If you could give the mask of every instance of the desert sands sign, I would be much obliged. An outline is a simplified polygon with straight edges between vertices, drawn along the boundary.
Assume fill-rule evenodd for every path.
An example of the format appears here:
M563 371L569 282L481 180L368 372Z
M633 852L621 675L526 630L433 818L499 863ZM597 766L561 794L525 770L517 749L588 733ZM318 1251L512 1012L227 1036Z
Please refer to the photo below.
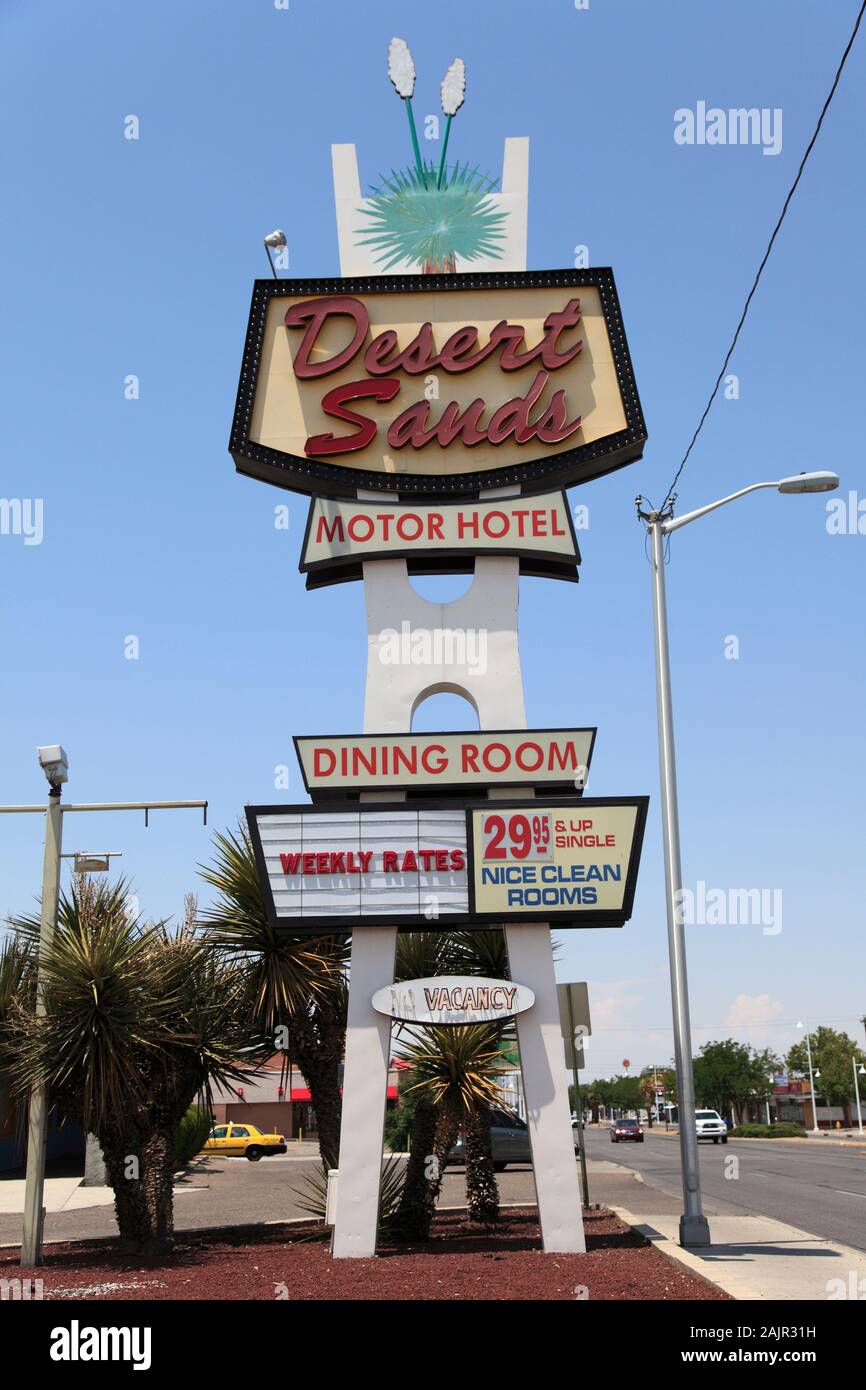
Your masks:
M533 492L552 480L562 485L595 477L640 457L646 436L610 269L497 275L454 275L331 281L257 281L231 444L238 470L288 488L330 496L351 496L361 487L411 494L441 495L518 482Z

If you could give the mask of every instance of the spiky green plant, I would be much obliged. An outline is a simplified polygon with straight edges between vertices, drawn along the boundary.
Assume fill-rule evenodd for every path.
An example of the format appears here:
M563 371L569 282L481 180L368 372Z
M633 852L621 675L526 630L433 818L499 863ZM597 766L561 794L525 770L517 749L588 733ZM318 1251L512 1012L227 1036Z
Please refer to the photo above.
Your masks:
M394 1156L386 1158L382 1168L379 1199L378 1229L380 1233L388 1233L394 1229L397 1217L404 1180L402 1160ZM291 1188L298 1207L317 1221L325 1222L327 1211L328 1170L323 1166L301 1177L297 1185Z
M189 899L183 923L174 931L162 923L143 923L132 913L127 882L93 881L82 875L61 899L52 945L39 956L45 1015L37 1014L25 971L20 997L7 1014L13 1047L6 1049L4 1076L22 1097L32 1088L45 1088L54 1107L97 1137L104 1155L122 1241L127 1247L157 1252L173 1243L173 1200L174 1142L180 1119L197 1095L209 1102L211 1085L231 1085L247 1078L251 1068L237 1062L248 1040L232 965L223 955L205 946L194 925L195 903ZM32 914L12 921L23 950L36 954L40 923Z
M423 162L420 172L414 167L391 171L390 176L380 176L380 183L373 188L363 214L369 219L366 235L359 237L359 244L367 246L383 272L404 261L430 272L453 272L458 256L467 261L500 255L507 213L497 210L489 195L495 191L495 183L476 168L459 162L446 171L441 188L438 184L438 172L433 162Z
M327 1167L338 1167L341 1115L339 1071L344 1052L347 1002L346 971L349 938L345 933L314 938L277 932L268 920L256 863L246 826L241 823L236 831L214 836L215 854L211 865L200 866L201 877L218 892L215 903L199 917L209 941L236 962L251 1029L265 1046L269 1040L272 1052L279 1050L278 1029L285 1028L284 1068L290 1057L302 1069L316 1112L322 1157Z
M457 1125L464 1126L466 1133L466 1165L467 1199L471 1218L488 1225L498 1218L499 1201L490 1143L490 1109L502 1101L497 1076L507 1067L501 1048L503 1025L495 1023L410 1029L411 1040L404 1047L404 1054L413 1071L413 1084L407 1089L425 1099L437 1110L437 1132L432 1139L435 1160L436 1195Z

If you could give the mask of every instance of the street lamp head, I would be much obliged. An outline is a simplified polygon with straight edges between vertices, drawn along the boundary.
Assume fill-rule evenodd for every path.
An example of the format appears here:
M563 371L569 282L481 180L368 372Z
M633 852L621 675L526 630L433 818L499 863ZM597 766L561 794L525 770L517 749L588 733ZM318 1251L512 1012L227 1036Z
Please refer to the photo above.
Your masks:
M285 232L281 229L277 229L264 237L264 244L270 249L281 249L285 248L287 244L287 240Z
M808 493L825 492L835 490L839 485L839 476L829 471L815 471L802 473L781 480L778 484L778 490L782 493Z
M68 762L64 749L59 745L37 746L37 753L40 764L47 779L52 788L57 788L68 780Z
M76 874L99 872L107 872L110 867L110 860L108 855L97 855L81 852L74 855L73 868Z

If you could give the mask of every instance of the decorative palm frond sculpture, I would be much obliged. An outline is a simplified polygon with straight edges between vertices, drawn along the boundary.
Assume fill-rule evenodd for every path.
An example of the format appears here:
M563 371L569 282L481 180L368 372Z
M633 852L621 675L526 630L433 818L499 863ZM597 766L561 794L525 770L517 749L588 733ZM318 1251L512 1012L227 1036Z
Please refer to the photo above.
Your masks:
M388 75L407 110L415 164L392 172L373 187L364 212L370 223L359 243L368 246L383 272L403 262L418 266L426 273L454 272L458 256L467 261L494 256L500 251L507 213L498 210L489 195L495 191L495 182L460 160L449 170L446 158L452 120L465 101L466 73L464 60L455 57L447 70L440 89L442 108L446 121L438 170L432 162L422 160L412 108L416 72L412 55L404 39L392 38L388 53Z

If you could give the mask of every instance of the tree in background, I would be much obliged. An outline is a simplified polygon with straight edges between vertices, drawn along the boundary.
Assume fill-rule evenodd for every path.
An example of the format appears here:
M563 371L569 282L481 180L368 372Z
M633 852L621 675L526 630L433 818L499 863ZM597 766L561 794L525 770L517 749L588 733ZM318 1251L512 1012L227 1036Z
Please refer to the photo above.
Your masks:
M771 1093L770 1075L781 1069L781 1060L768 1050L757 1051L749 1045L729 1039L705 1044L693 1062L696 1099L699 1105L715 1109L722 1115L732 1115L736 1120L739 1109L751 1100L765 1101Z
M852 1059L856 1058L857 1066L866 1065L866 1054L847 1034L825 1026L821 1026L809 1035L813 1069L821 1072L816 1084L816 1093L823 1097L829 1105L844 1106L853 1098L854 1090ZM805 1040L800 1040L789 1049L785 1059L788 1070L804 1077L809 1075L807 1050Z
M614 1106L622 1111L639 1110L642 1104L642 1092L640 1078L636 1076L623 1075L611 1079L611 1101Z
M657 1103L656 1086L656 1078L657 1074L653 1068L645 1068L638 1077L642 1103L647 1113L647 1124L650 1129L653 1125L653 1109Z

